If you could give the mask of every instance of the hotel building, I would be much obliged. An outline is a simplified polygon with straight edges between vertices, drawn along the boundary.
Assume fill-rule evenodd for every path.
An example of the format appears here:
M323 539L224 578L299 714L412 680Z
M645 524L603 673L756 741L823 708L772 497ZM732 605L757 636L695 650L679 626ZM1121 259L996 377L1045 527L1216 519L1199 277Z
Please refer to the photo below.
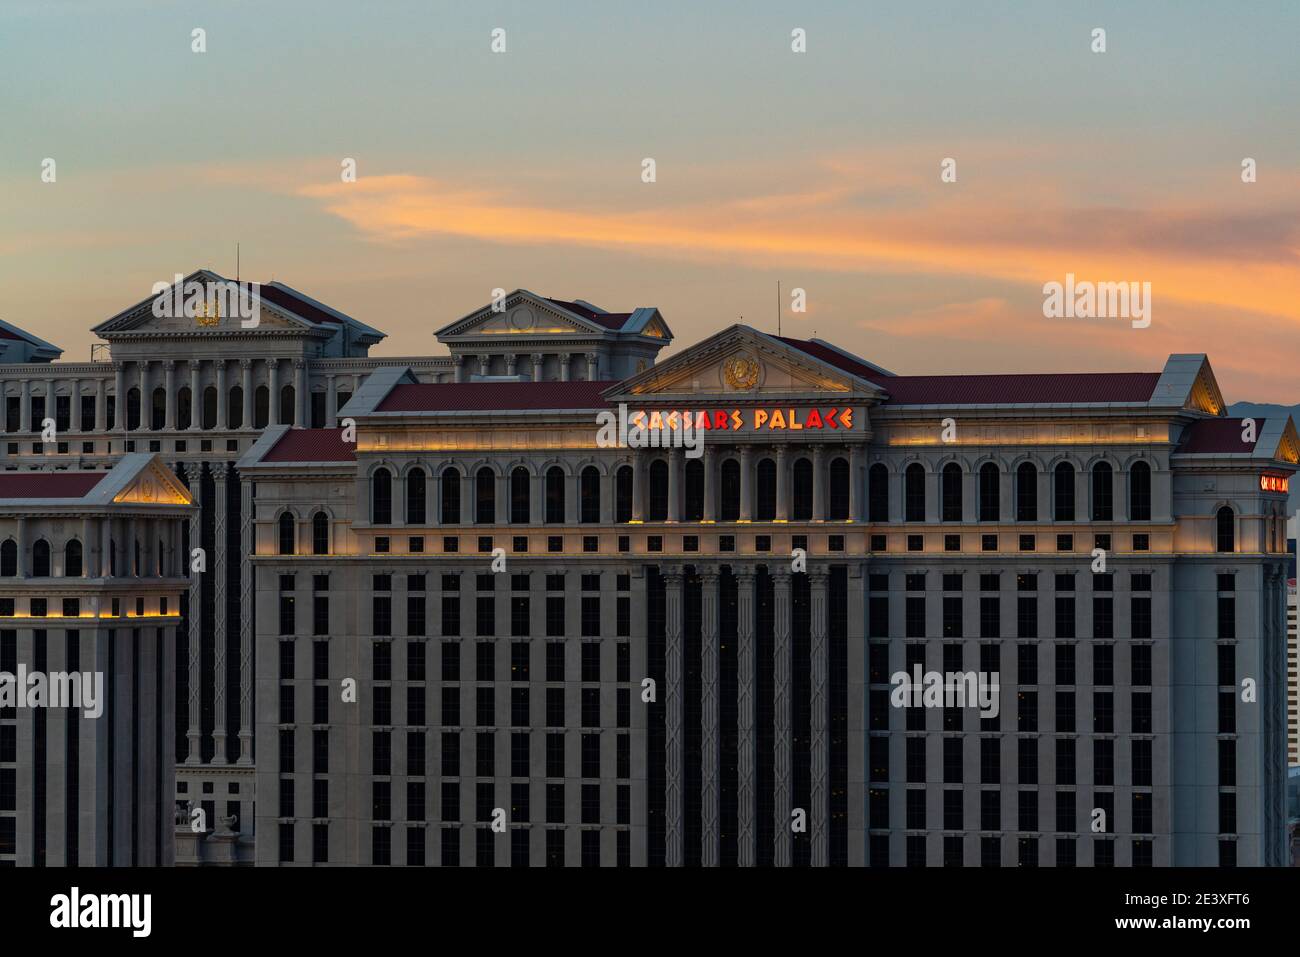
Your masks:
M446 357L369 358L382 334L280 283L260 287L261 320L253 330L223 316L158 319L148 298L98 327L107 362L55 364L58 350L10 326L3 378L6 469L102 469L127 452L150 452L170 463L197 505L187 535L209 558L191 577L175 670L176 799L234 824L234 851L177 835L177 861L305 865L1282 865L1286 854L1286 487L1300 450L1289 419L1230 420L1205 355L1172 355L1160 372L1100 374L901 376L822 341L778 337L738 324L658 362L672 332L655 308L619 313L519 290L438 330ZM915 670L997 676L999 712L893 705L894 675ZM633 447L605 441L597 416L623 417L679 436L687 419L703 438L699 447ZM32 434L50 416L59 430L53 450Z

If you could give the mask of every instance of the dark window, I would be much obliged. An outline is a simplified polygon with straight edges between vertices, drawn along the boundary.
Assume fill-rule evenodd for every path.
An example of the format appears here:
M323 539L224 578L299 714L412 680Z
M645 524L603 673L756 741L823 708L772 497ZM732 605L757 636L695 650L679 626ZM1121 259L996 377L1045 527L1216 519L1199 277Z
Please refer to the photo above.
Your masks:
M380 468L373 473L371 481L372 489L372 501L371 520L373 524L392 524L392 476L387 468Z
M873 523L885 523L889 521L888 509L889 499L889 492L888 488L889 476L887 467L882 464L877 463L870 468L868 475L868 520Z
M1151 468L1146 462L1139 461L1134 464L1130 471L1130 519L1137 521L1149 521L1151 517Z
M510 523L515 524L526 524L531 520L530 497L530 489L531 477L526 469L522 467L517 467L510 472ZM480 523L493 521L493 518L484 519L481 513L481 501L479 519ZM549 491L549 474L547 483ZM480 488L480 497L482 492Z
M485 466L480 468L475 477L475 523L480 524L495 524L495 489L496 477L490 468Z
M563 524L565 520L565 476L563 470L556 465L547 470L545 477L545 512L544 521L549 524Z
M1113 469L1109 463L1103 461L1095 464L1092 470L1092 521L1113 521Z
M416 525L424 525L426 520L426 476L422 469L417 468L409 472L406 478L406 523Z
M312 524L313 555L326 555L329 550L329 518L322 510L313 514Z
M1075 469L1070 463L1062 462L1054 468L1053 477L1054 519L1059 522L1075 520Z
M1217 536L1216 551L1221 552L1235 552L1235 518L1233 510L1227 506L1222 506L1217 513Z
M1038 474L1034 464L1024 461L1016 470L1016 520L1020 522L1032 522L1037 521L1037 486Z
M962 477L961 468L955 463L950 463L944 466L941 475L941 520L945 522L960 522L962 518Z
M918 463L914 463L905 470L904 485L905 512L904 519L909 522L920 522L925 521L925 475L924 468Z
M294 517L291 513L286 512L281 515L278 522L279 538L279 555L291 555L295 554L296 523Z
M600 475L598 469L594 466L587 466L580 474L580 522L590 524L600 522Z
M441 523L446 524L458 524L460 520L461 491L460 484L460 474L455 468L445 468L441 477Z

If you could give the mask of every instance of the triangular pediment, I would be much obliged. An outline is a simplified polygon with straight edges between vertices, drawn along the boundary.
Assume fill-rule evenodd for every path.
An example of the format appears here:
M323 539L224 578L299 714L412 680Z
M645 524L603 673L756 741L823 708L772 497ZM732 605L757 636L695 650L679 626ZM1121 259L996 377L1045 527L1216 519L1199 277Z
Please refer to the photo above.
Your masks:
M165 467L159 459L154 458L143 466L113 497L113 503L188 505L193 503L192 495L175 474Z
M258 284L248 282L241 287L231 285L231 281L209 270L202 269L185 276L179 283L171 282L161 293L153 294L91 330L107 338L122 334L187 335L210 333L297 331L315 331L319 326L257 296Z
M880 389L869 382L748 326L735 325L623 382L607 395L612 399L657 395L667 397L713 395L735 398L750 395L800 395L839 394L879 395Z
M1227 408L1207 356L1203 354L1175 354L1170 355L1150 398L1150 405L1179 408L1219 416L1226 416Z
M519 289L485 306L438 330L435 334L439 340L482 337L488 339L505 335L523 336L570 335L604 335L609 329L527 290Z

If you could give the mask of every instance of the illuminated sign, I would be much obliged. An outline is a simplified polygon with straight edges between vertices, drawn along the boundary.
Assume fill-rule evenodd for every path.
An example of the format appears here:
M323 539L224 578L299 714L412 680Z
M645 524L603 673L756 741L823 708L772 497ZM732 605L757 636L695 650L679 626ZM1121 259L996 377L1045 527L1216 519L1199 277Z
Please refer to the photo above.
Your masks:
M628 420L634 428L669 431L692 427L697 431L753 431L852 430L854 423L854 409L846 407L833 407L823 409L765 408L721 410L642 410L632 413Z
M1260 476L1260 487L1262 491L1287 493L1289 490L1289 477L1267 475Z

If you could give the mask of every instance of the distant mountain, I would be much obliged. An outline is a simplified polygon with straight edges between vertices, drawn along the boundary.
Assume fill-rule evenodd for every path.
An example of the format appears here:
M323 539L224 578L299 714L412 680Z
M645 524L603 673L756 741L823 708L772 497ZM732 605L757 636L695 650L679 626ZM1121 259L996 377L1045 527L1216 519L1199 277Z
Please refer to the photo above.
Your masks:
M1300 404L1289 406L1265 403L1238 402L1231 404L1228 408L1229 415L1235 417L1252 417L1258 419L1279 418L1290 415L1300 428ZM1293 477L1288 503L1288 512L1293 515L1300 509L1300 476Z

